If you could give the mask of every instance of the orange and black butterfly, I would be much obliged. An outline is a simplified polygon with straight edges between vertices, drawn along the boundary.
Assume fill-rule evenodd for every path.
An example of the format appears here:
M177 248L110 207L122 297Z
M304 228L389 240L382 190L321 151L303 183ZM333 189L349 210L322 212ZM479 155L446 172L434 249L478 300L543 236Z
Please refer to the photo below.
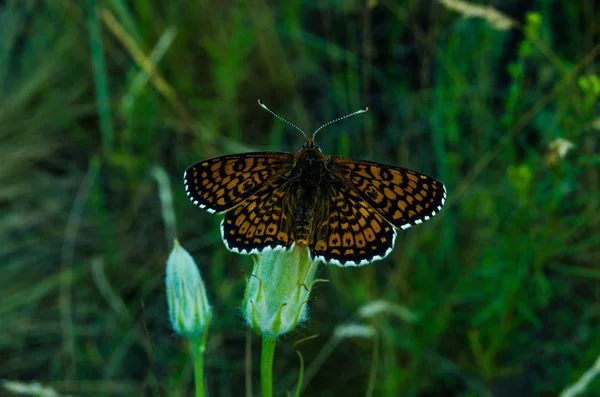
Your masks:
M187 195L194 204L212 213L226 213L221 225L222 239L229 250L242 254L256 254L268 250L288 250L295 244L308 247L312 258L340 266L360 266L386 257L393 248L398 228L403 230L428 220L440 211L446 199L446 188L436 179L408 169L338 156L325 156L314 142L314 136L324 126L369 109L364 109L332 121L319 128L310 138L299 128L278 116L259 101L260 105L277 117L301 131L307 140L296 154L280 152L262 152L227 155L205 160L190 166L184 173L184 182Z

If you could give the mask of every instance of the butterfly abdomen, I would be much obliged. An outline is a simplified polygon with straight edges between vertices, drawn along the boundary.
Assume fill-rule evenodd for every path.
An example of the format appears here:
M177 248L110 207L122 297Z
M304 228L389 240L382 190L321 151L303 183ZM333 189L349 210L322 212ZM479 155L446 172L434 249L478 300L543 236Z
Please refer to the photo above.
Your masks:
M297 202L294 226L294 234L296 243L305 245L309 244L315 212L316 201L318 194L318 186L312 186L300 183L296 190L296 196Z

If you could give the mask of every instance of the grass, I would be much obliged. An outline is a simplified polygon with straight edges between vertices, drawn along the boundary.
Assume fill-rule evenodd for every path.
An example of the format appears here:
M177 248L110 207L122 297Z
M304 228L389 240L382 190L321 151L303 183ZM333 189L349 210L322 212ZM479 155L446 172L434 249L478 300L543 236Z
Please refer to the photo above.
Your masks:
M258 97L279 114L306 130L367 105L371 111L319 131L318 142L326 154L347 155L407 167L438 177L448 186L449 200L441 214L428 223L399 234L395 249L386 260L357 269L323 268L317 276L331 281L314 287L309 322L278 342L274 373L274 396L295 391L300 365L294 342L318 334L298 346L305 363L303 396L349 395L404 396L554 396L581 377L600 355L598 268L600 253L598 106L599 9L592 0L473 3L468 7L457 1L338 2L273 4L261 2L228 6L218 2L175 3L160 1L25 2L12 0L0 7L0 242L0 358L0 379L40 383L68 395L191 395L195 376L186 343L174 336L169 326L164 287L165 262L174 233L199 264L214 311L204 364L207 393L214 396L246 395L246 329L239 310L252 260L226 251L219 236L219 219L192 206L184 195L181 173L189 164L215 155L255 150L294 151L303 141L299 133L273 118L256 104ZM165 227L158 181L172 193L176 224ZM250 361L254 391L259 390L259 338L253 335ZM367 327L377 336L339 338L335 332L349 324ZM492 6L509 18L507 28L501 27L475 4ZM576 145L564 158L547 149L559 137ZM363 316L359 309L372 302L385 302L386 309ZM600 380L587 384L587 395L600 395Z

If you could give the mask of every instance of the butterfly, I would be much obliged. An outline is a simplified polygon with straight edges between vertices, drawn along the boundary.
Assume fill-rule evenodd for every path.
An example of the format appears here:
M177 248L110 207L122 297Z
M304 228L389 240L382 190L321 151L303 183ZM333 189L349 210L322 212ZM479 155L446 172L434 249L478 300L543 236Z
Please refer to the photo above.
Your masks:
M231 251L242 254L257 254L270 250L287 250L296 245L308 247L312 259L339 266L361 266L386 257L393 249L398 229L404 230L428 220L439 213L446 200L446 188L439 180L408 169L345 157L324 155L314 140L316 133L325 126L356 114L366 112L366 108L329 122L319 128L309 138L302 130L273 112L259 100L259 104L278 118L301 131L307 139L296 154L281 152L261 152L226 155L201 161L188 167L184 173L185 193L195 205L212 213L225 214L220 226L223 243Z

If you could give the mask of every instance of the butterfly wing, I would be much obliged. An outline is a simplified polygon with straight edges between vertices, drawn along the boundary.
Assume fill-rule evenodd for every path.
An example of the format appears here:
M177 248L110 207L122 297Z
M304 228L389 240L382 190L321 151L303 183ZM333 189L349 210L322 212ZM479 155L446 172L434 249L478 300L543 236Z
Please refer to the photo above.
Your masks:
M185 192L194 204L212 213L221 213L231 209L245 200L264 187L265 183L275 180L290 169L294 157L290 153L268 152L256 152L221 156L205 160L188 167L184 173Z
M257 254L266 249L271 249L275 250L288 248L294 241L294 226L293 222L294 204L289 191L289 186L284 179L278 179L266 185L244 201L244 203L227 212L221 224L222 239L229 250L241 254Z
M428 220L437 214L445 203L446 195L446 188L439 180L408 169L379 164L378 163L335 156L330 156L329 162L332 173L339 179L347 181L353 190L386 220L396 228L405 229Z
M384 258L392 251L396 236L396 231L370 204L347 185L339 182L328 184L326 193L321 205L317 207L317 218L321 223L316 225L314 238L310 246L311 256L327 263L342 266L361 266Z

